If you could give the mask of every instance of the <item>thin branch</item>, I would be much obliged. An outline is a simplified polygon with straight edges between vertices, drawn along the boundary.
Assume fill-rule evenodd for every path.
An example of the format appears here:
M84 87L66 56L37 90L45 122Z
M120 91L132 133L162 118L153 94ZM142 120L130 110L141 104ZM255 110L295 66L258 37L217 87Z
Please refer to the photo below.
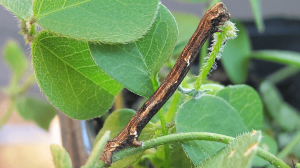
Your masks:
M113 162L123 159L129 156L146 150L152 148L156 146L162 145L167 143L180 142L194 140L199 140L214 141L229 144L230 141L234 139L233 137L228 136L219 134L203 132L192 132L188 133L184 133L172 134L165 136L160 137L143 142L143 146L137 147L131 147L115 153L113 156ZM286 168L290 168L286 163L272 154L266 151L261 148L258 148L257 153L258 156L269 162L275 166L275 167ZM98 166L103 167L104 167L104 161L100 160L98 162Z

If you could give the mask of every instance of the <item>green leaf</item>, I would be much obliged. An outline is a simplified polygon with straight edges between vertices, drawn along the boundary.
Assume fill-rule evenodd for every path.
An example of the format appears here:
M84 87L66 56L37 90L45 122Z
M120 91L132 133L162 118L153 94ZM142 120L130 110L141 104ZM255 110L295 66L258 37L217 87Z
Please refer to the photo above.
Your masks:
M191 159L188 158L187 155L180 144L181 143L173 143L175 144L171 144L170 154L171 160L171 167L174 168L185 168L183 167L191 168L195 167L193 163L192 164Z
M182 51L197 28L198 25L200 21L199 17L189 14L177 12L174 12L172 13L178 25L178 30L179 32L176 46L172 54L174 56L178 56Z
M19 114L23 119L33 121L39 126L45 130L49 131L49 127L52 120L56 114L57 112L55 108L47 101L33 97L27 97L23 96L25 97L18 97L16 100L16 107Z
M16 81L20 78L27 69L29 63L25 55L20 46L17 42L13 40L9 40L6 44L3 50L3 53L4 59L8 64L15 75Z
M261 100L258 94L253 88L246 85L235 85L233 86L228 86L216 93L216 96L218 96L222 98L228 102L232 107L234 107L239 114L242 118L245 124L249 131L254 130L252 129L258 130L262 129L263 117L263 108Z
M98 44L90 43L90 46L93 58L100 68L119 82L129 90L135 93L146 97L150 97L154 91L152 82L156 80L157 73L161 68L166 60L168 59L172 52L176 42L178 33L176 23L171 13L162 5L160 6L156 20L146 35L141 39L133 43L112 45L104 44Z
M145 0L141 1L131 0L123 1L107 0L103 1L93 0L71 0L67 1L59 0L34 0L33 13L39 25L43 28L75 38L88 40L91 41L99 41L107 43L124 43L134 41L144 35L151 26L156 16L159 3L159 0Z
M262 139L259 145L259 147L260 147L265 150L275 155L277 154L278 149L276 141L267 134L265 133L263 133ZM270 163L261 158L257 156L255 156L252 163L253 166L257 166L262 167L270 164Z
M229 145L220 151L214 156L203 163L204 164L199 167L204 168L213 168L211 167L220 168L231 168L235 167L242 168L249 168L252 160L256 153L257 148L260 140L261 138L261 132L257 131L254 132L250 133L250 132L237 137L237 138L231 141L230 141Z
M283 100L279 92L272 83L268 81L263 81L265 82L262 82L259 89L262 96L262 100L264 101L266 107L273 118L278 118L279 116L280 111Z
M175 18L176 21L178 25L178 29L179 33L177 41L177 44L182 44L183 42L185 46L186 45L188 41L191 37L197 28L198 25L200 21L199 17L198 17L194 15L183 13L178 12L174 12L172 13Z
M32 55L33 65L39 86L50 102L71 118L80 119L88 119L100 116L106 112L111 107L114 100L114 96L123 88L115 81L101 70L100 70L91 57L89 47L87 43L73 39L63 37L53 34L45 32L41 32L36 38L32 46Z
M300 120L299 112L295 109L289 105L284 102L279 92L275 86L271 83L268 81L264 81L260 86L260 90L262 97L263 100L268 111L273 118L273 119L279 123L281 127L287 131L290 131L299 126Z
M181 143L177 142L170 144L171 148L170 149L170 156L171 160L170 167L175 168L182 168L186 167L191 168L195 167L193 163L191 161L187 156L181 145ZM145 159L149 159L154 166L155 167L166 167L165 164L165 157L164 146L162 145L156 148L155 152L150 153L152 154L145 155L141 158Z
M110 136L110 131L106 131L99 141L97 142L90 155L87 161L87 163L81 168L94 168L96 166L97 162L99 159L106 144Z
M181 53L188 42L187 40L186 42L179 44L176 45L172 54L173 57L172 58L181 54Z
M230 136L235 136L242 133L247 131L247 129L243 122L242 118L239 115L235 109L224 100L219 97L215 96L208 95L204 95L198 99L191 99L184 103L180 108L177 113L175 121L176 127L178 133L185 132L208 132L217 133ZM227 145L218 142L200 141L195 141L183 142L183 147L188 156L197 166L201 164L204 160L213 155L222 148Z
M249 0L251 5L252 11L255 19L255 23L257 28L259 32L263 32L265 28L264 27L263 19L262 16L261 1L259 0Z
M205 93L208 94L215 95L218 91L223 89L224 87L223 85L215 84L202 84L200 90L202 91L209 90L211 90Z
M124 128L131 118L135 113L135 111L130 109L119 109L110 114L108 118L106 119L102 129L100 131L95 139L94 144L94 148L97 143L108 129L111 133L111 139L112 139L120 133L123 128ZM133 163L141 156L143 152L138 153L116 162L113 162L112 167L117 167L115 168L123 167L127 167ZM140 137L139 135L139 140L141 141L149 139L153 136L155 131L154 126L152 123L148 123L146 127L142 130Z
M137 153L133 155L131 155L123 159L116 162L113 162L111 166L109 167L112 168L126 168L128 167L139 159L143 153L144 152L140 152L138 153Z
M0 0L0 3L10 11L12 12L21 19L28 20L32 15L32 4L33 0Z
M286 51L268 50L261 50L263 51L259 51L251 53L251 57L257 59L265 60L279 63L294 66L300 68L300 54L296 52Z
M239 31L237 33L238 36L233 40L229 40L226 44L226 45L222 54L223 55L222 62L227 73L229 77L233 83L243 83L246 81L248 72L249 55L251 51L251 46L249 38L246 30L243 25L235 20L232 22L236 22L236 26Z
M282 103L281 105L280 112L278 116L278 121L283 128L288 131L291 131L300 126L300 112L296 109L290 105L286 103Z
M70 156L64 148L60 147L60 146L55 144L51 144L50 147L53 159L54 164L56 168L72 168L72 162Z

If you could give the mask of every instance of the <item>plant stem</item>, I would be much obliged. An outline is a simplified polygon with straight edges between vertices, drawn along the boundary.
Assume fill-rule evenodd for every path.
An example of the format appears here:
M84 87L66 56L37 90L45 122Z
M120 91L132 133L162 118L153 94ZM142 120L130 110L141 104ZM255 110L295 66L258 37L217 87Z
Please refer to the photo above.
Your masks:
M194 140L199 140L214 141L229 144L230 141L234 139L233 137L228 136L214 133L200 132L190 132L188 133L184 133L172 134L165 136L160 137L143 142L143 146L137 147L131 147L115 153L113 157L113 161L115 162L129 156L156 146L162 145L167 143L180 142ZM258 148L257 153L258 156L271 163L276 167L285 168L290 168L287 164L272 154L266 151L261 148ZM104 166L104 161L100 160L98 162L99 167Z
M207 50L208 46L208 41L206 41L203 45L200 51L199 66L199 73L201 73L201 70L205 64L205 57L206 57L208 53L208 48Z
M36 82L36 79L34 74L32 74L28 76L25 83L22 85L20 89L16 94L23 95L32 85L32 84Z
M277 156L278 158L283 159L287 156L290 152L300 141L300 131L299 131L290 143L282 150L281 151Z
M7 122L11 115L13 111L14 107L14 100L11 99L9 103L8 108L3 117L1 118L0 123L0 131L2 127L6 122Z
M115 110L121 109L124 108L124 104L123 99L122 92L121 92L117 94L115 98Z
M163 135L168 135L168 131L166 127L166 122L163 111L161 108L159 111L158 111L161 123ZM170 167L171 160L170 155L170 149L169 144L165 144L164 146L165 156L165 167ZM152 79L152 83L154 90L158 90L157 89L159 86L158 78L156 77L155 76L153 81Z
M279 158L272 154L259 147L257 151L257 156L258 156L267 161L276 167L281 168L290 168L290 166L289 166Z
M176 91L174 94L172 102L170 104L168 111L167 110L165 117L166 115L166 121L167 123L170 122L175 114L177 105L179 101L181 93L180 95L180 92Z
M203 68L201 73L197 79L195 84L195 88L198 92L210 70L213 65L218 54L222 45L224 39L226 38L224 33L221 33L217 32L214 37L215 43L208 59L206 62L205 66Z
M277 71L269 76L268 77L267 79L272 82L276 84L277 83L278 83L291 76L299 72L300 72L300 69L297 67L289 66L287 66Z

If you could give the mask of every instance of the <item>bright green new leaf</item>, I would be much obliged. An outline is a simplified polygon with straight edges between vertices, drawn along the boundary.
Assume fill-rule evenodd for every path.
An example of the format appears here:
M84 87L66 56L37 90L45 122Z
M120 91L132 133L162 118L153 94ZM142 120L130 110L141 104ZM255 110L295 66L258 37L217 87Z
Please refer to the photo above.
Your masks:
M263 108L261 100L257 92L252 88L246 85L235 85L233 86L229 86L217 92L216 95L222 98L228 102L232 107L234 107L242 118L245 124L249 131L254 130L252 129L258 130L262 129L263 117Z
M41 89L51 103L71 118L80 119L88 119L100 116L106 112L111 107L114 100L114 96L121 90L122 86L103 72L94 62L91 56L87 42L78 41L74 39L67 38L45 32L41 32L36 38L32 46L32 53L33 67L34 67L38 83Z
M257 28L259 32L263 32L265 28L264 27L263 19L262 15L261 2L260 0L249 0L251 5L252 11L255 19L255 23Z
M21 19L28 20L32 15L32 4L33 0L0 0L0 3L10 11L12 12Z
M176 127L178 133L185 132L208 132L217 133L234 137L242 133L247 131L247 129L243 122L243 120L235 109L223 99L219 97L215 96L208 95L204 95L198 99L191 99L186 102L182 105L178 111L175 119ZM201 162L215 154L215 153L226 145L218 142L214 142L204 141L195 140L182 143L184 149L188 156L197 166L201 164Z
M156 77L158 72L171 54L176 43L178 32L176 23L171 13L162 5L161 5L158 12L156 20L146 35L141 39L133 43L112 45L106 44L100 44L90 43L90 46L93 58L99 67L129 90L135 93L146 97L150 97L154 91L153 81L156 81Z
M5 46L3 50L3 53L4 59L8 64L13 72L15 76L15 80L17 81L23 74L27 69L29 63L25 55L20 46L17 42L13 40L9 40Z
M265 133L263 133L262 139L259 145L259 147L260 147L265 150L275 155L277 154L277 150L278 150L277 144L275 140L267 134ZM252 163L253 166L257 166L262 167L270 164L270 163L261 158L257 156L255 156Z
M255 132L250 132L239 136L235 139L231 141L230 141L229 145L220 151L214 156L209 159L203 163L204 164L198 167L201 168L236 168L249 168L252 160L256 153L261 137L261 132L257 131L253 131Z
M59 146L60 145L52 144L51 143L50 147L53 159L54 164L56 168L72 168L72 162L70 156L64 148Z
M106 131L99 141L97 142L88 158L87 163L81 168L95 168L96 164L100 157L106 144L109 139L110 135L110 131Z
M105 0L101 1L97 0L71 0L67 1L63 0L34 0L33 13L39 25L45 29L66 35L70 37L92 41L98 41L106 43L124 43L134 41L144 35L151 26L156 16L159 3L159 0L144 0L140 1L132 0Z
M223 57L221 60L228 75L232 82L237 83L243 83L246 81L248 72L249 55L251 51L251 46L249 38L246 30L243 25L235 20L232 22L236 23L236 26L239 31L237 33L238 36L233 40L229 40L226 44L223 52L222 53Z
M33 121L39 126L48 132L50 124L57 112L56 110L48 101L33 97L18 97L16 100L16 107L19 114L23 119Z
M260 90L262 97L263 100L268 111L275 121L277 121L284 130L290 131L299 126L300 120L299 112L295 109L289 105L285 103L279 92L275 86L271 83L268 81L264 81L260 86Z
M110 113L109 117L105 120L103 127L95 139L94 144L94 148L96 144L108 129L111 133L111 139L118 135L121 131L124 128L131 118L135 113L135 111L130 109L122 109L114 111L111 115ZM113 162L112 166L117 168L122 167L127 167L133 163L141 156L142 152L133 155L125 158L116 162ZM155 130L153 127L154 127L152 123L148 123L148 124L142 131L140 137L139 135L139 140L141 141L150 139L154 134Z
M267 50L266 50L261 50L263 51L258 51L251 53L251 57L256 59L260 59L270 61L279 63L294 66L300 68L300 54L296 52L286 51Z

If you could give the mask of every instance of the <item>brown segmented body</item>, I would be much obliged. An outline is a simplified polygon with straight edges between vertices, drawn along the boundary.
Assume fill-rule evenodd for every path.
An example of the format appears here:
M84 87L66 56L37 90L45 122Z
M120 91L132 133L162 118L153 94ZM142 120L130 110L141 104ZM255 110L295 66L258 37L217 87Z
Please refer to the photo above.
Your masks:
M125 148L129 146L139 146L143 143L138 141L138 137L143 129L150 120L166 102L176 90L186 75L205 41L212 36L212 34L219 31L217 26L221 23L230 19L230 15L227 9L224 4L221 2L215 5L205 13L198 26L195 32L182 52L171 71L163 82L153 95L147 100L144 104L135 114L130 120L123 130L114 138L107 143L101 158L106 164L112 164L112 156L115 152Z

